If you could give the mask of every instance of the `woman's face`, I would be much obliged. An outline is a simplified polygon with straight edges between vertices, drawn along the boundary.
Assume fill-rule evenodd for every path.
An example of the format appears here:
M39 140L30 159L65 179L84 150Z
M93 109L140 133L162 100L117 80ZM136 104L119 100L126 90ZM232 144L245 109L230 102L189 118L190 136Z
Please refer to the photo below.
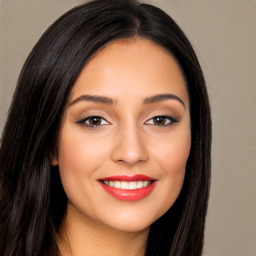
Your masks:
M84 68L75 84L71 93L58 138L58 151L52 162L53 166L58 164L62 183L68 199L68 215L78 216L82 219L100 224L123 231L136 231L145 229L160 217L173 205L179 194L183 184L187 159L189 155L191 142L190 127L189 100L184 79L181 70L172 56L164 49L145 39L134 39L114 42L104 48L95 55Z

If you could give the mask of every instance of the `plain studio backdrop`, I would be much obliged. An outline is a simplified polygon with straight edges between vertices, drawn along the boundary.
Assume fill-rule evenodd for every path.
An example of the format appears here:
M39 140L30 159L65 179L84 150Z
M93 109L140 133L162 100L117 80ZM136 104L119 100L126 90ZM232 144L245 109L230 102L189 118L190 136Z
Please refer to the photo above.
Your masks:
M193 45L204 71L211 104L213 125L212 166L212 181L210 199L206 227L204 256L256 256L256 188L255 169L256 147L256 32L256 0L145 0L144 2L156 5L172 16L185 32ZM18 76L25 59L38 39L48 26L66 11L75 6L86 2L79 0L0 0L0 135L2 131Z

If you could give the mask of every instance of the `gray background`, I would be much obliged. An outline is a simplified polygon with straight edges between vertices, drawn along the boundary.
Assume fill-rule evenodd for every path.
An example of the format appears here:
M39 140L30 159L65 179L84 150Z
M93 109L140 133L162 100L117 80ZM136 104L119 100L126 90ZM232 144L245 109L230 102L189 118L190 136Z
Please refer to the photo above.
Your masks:
M212 176L212 185L206 227L206 234L204 255L211 256L256 256L256 211L255 188L256 126L256 95L255 84L256 62L256 0L190 0L145 0L144 2L159 6L173 17L189 37L197 53L205 74L212 108L213 129ZM2 131L18 75L26 57L44 30L65 11L86 1L72 0L0 0L0 133Z

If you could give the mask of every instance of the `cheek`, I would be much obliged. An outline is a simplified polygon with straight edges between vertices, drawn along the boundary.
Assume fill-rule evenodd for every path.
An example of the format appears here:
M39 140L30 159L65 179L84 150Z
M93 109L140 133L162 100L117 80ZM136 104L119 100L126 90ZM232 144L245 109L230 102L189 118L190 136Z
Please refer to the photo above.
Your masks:
M58 156L59 166L61 170L65 170L65 172L70 172L73 174L88 174L93 173L93 171L99 167L106 158L109 150L104 144L103 146L102 140L98 139L93 139L92 136L86 136L81 133L79 136L71 133L67 131L60 141L59 148L59 152Z
M182 136L177 136L167 139L163 142L161 146L161 150L155 150L155 158L162 171L160 181L161 183L159 187L161 187L161 196L159 200L159 205L163 206L161 214L168 210L175 202L182 188L184 180L186 170L186 166L190 151L191 143L190 131L187 132L180 135Z
M102 140L92 139L80 132L78 137L77 133L67 131L69 130L64 130L60 138L59 148L58 155L58 160L59 170L63 187L69 199L75 199L79 195L85 198L85 193L88 193L87 189L89 184L94 184L97 171L102 165L106 160L108 156L108 149L102 145Z
M158 162L161 166L165 176L180 175L184 174L186 168L186 164L189 156L191 144L191 138L189 126L181 132L178 132L168 137L163 139L158 145L154 153Z
M181 172L185 172L186 166L186 165L190 151L190 138L186 138L188 139L183 141L178 141L177 143L173 142L173 144L169 145L168 149L167 146L162 157L164 168L163 168L166 172L166 174L178 174Z

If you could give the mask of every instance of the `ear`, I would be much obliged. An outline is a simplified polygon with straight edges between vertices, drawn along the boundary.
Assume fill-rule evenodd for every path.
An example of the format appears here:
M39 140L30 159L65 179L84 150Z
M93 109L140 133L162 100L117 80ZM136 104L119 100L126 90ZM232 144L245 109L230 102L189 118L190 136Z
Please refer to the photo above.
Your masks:
M54 157L54 158L51 159L51 165L53 166L57 166L58 164L58 159Z
M53 166L57 166L58 164L58 152L56 147L53 147L55 148L51 150L50 155L50 164Z

